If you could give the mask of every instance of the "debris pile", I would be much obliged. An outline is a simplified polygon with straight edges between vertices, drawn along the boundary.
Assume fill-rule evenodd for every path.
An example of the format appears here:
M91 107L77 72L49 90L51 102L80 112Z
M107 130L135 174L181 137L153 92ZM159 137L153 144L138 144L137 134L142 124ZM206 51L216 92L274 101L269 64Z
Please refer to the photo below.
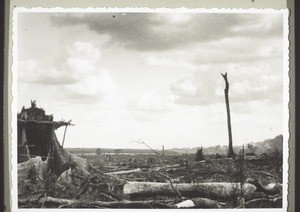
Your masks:
M252 207L263 202L266 207L281 207L282 202L282 185L278 183L266 186L261 184L259 180L251 178L232 182L225 179L228 173L235 173L239 171L238 167L234 170L225 170L226 166L222 165L224 162L231 165L240 164L239 159L214 159L213 162L205 161L201 150L201 161L193 161L189 163L186 159L183 163L174 162L165 155L155 152L158 161L145 164L139 164L133 159L127 164L110 164L110 166L97 167L88 161L65 150L56 137L55 130L61 127L72 126L71 121L53 121L53 115L46 115L44 110L37 107L35 101L31 101L31 108L23 108L18 115L18 204L20 208L231 208Z

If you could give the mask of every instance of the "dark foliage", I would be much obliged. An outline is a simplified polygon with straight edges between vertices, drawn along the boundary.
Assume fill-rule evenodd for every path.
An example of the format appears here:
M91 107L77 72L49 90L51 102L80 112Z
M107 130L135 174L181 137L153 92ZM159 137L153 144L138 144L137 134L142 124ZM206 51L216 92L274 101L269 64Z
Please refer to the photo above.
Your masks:
M200 161L205 160L202 149L202 146L198 151L197 149L196 158L195 156L195 161Z

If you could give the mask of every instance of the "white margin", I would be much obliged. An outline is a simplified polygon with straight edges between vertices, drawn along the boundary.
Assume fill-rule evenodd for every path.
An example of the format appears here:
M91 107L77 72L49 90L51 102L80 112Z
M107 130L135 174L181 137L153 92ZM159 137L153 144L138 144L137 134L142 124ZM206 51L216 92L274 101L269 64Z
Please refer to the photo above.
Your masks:
M12 27L12 59L13 61L11 69L12 77L11 94L13 98L11 106L11 123L12 131L10 143L11 157L11 179L12 183L11 188L11 211L16 212L42 211L46 209L31 208L29 209L20 209L18 208L17 167L17 118L17 93L17 45L17 25L18 13L57 12L55 13L76 12L82 13L90 12L92 13L101 12L105 13L110 12L125 12L148 13L180 13L184 12L189 13L282 13L283 15L283 62L283 207L278 209L277 208L267 209L258 208L252 209L221 209L223 211L240 211L255 212L259 211L276 212L280 212L287 211L288 201L287 197L288 191L288 152L289 154L288 142L290 137L289 130L289 108L288 108L290 97L290 92L289 84L290 86L289 71L289 42L288 38L289 30L289 24L288 20L289 14L289 9L238 9L236 8L228 9L210 8L212 9L198 8L196 9L180 8L171 9L167 8L159 8L155 9L145 8L94 8L90 7L86 8L63 8L59 7L51 8L33 7L35 8L17 7L13 9L13 15L11 27ZM84 212L98 209L51 209L47 208L46 212L69 211L82 211ZM191 211L200 209L164 209L164 211L185 210ZM204 209L207 211L218 211L219 209ZM145 209L148 211L156 211L160 209ZM108 210L117 210L115 209L99 209L99 211ZM135 209L135 211L146 211L142 209ZM129 211L133 209L119 209Z

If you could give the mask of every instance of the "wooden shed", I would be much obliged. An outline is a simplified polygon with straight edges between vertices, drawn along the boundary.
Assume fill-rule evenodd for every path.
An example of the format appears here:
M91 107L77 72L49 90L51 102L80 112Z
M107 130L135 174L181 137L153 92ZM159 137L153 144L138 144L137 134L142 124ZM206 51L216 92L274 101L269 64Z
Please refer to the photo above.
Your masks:
M18 113L18 120L17 124L18 132L18 171L19 179L26 179L29 171L33 166L42 166L43 172L41 176L46 174L50 171L58 175L71 167L76 165L79 168L84 170L87 169L87 163L85 160L67 152L59 142L54 131L63 125L65 128L65 133L68 126L72 126L71 121L53 121L53 115L47 115L43 109L37 107L35 101L31 101L31 107L27 108L23 107L20 113Z

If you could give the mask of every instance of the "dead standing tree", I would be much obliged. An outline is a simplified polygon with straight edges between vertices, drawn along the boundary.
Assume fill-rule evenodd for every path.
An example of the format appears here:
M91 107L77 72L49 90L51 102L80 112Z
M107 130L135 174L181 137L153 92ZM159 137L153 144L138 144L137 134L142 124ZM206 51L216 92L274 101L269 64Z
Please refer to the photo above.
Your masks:
M224 88L225 98L226 105L227 117L228 131L229 141L229 145L228 158L234 158L235 155L233 150L232 139L231 122L230 112L229 99L228 95L229 89L229 85L227 77L227 72L224 74L221 73L221 74L224 79L225 83L225 90Z

